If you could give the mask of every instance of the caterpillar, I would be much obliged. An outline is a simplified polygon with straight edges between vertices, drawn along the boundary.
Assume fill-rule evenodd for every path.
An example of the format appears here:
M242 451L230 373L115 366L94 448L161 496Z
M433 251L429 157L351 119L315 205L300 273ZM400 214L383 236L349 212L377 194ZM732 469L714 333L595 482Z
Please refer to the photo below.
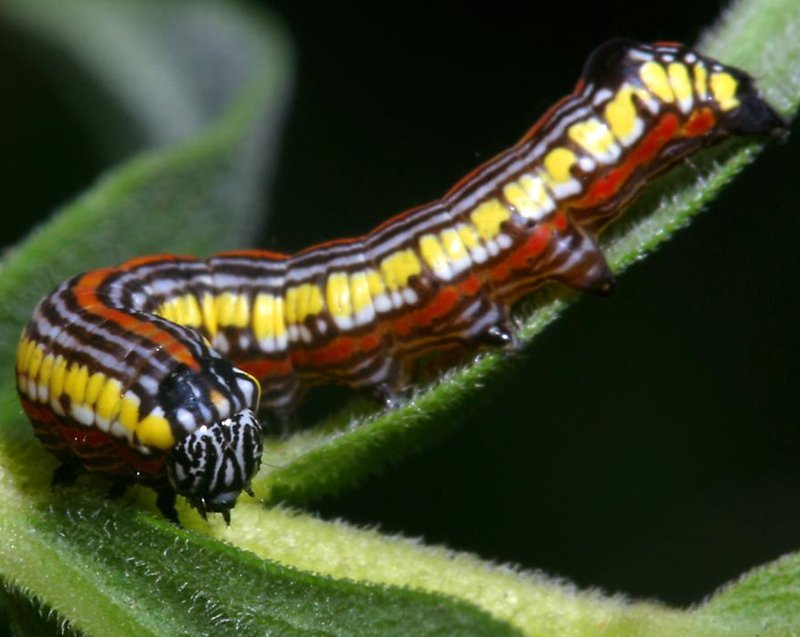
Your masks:
M19 342L16 363L17 389L36 436L62 463L54 474L54 483L71 481L84 469L113 479L117 491L134 481L154 488L162 515L177 523L176 496L181 495L204 516L217 511L229 522L231 510L261 464L263 428L256 415L259 407L275 414L288 414L306 388L322 382L371 389L387 402L411 381L413 362L427 352L455 346L507 345L514 340L508 310L520 298L551 280L582 291L607 294L613 289L613 277L596 239L648 182L687 155L731 136L785 131L786 123L759 95L750 76L677 43L640 44L620 39L605 43L592 53L573 92L556 103L515 145L473 170L439 199L397 215L362 236L320 243L292 255L258 250L227 252L204 259L170 255L149 256L77 275L62 283L39 303Z

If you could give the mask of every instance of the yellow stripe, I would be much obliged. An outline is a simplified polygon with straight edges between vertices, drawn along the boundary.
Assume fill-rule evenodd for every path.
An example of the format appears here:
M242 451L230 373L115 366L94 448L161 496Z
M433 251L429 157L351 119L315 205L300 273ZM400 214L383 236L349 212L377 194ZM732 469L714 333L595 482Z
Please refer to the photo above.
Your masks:
M96 413L97 417L109 422L113 420L119 412L122 390L120 382L115 379L108 379L100 392L96 402Z
M638 118L637 112L632 99L634 92L631 86L626 84L617 93L606 105L604 112L605 118L614 136L625 143L630 144L632 140L630 138L636 130L636 125Z
M194 294L190 294L185 297L185 305L186 313L184 317L184 324L190 327L201 327L203 323L202 311L195 295Z
M223 292L216 297L216 318L220 328L225 328L231 326L234 322L235 305L237 301L236 297L237 296L230 292Z
M615 143L610 131L606 125L597 118L590 118L584 121L577 122L569 127L568 132L569 137L584 149L599 159L603 159Z
M373 298L385 293L386 289L385 285L380 273L375 270L367 270L366 275L370 294Z
M419 275L422 271L421 263L414 253L413 249L407 249L399 250L383 259L380 266L386 286L392 291L398 291L405 287L411 277Z
M74 363L71 367L65 383L65 392L69 397L72 404L81 404L85 402L85 398L88 381L88 369L85 365L81 365Z
M693 94L691 81L685 64L674 62L669 64L668 69L668 74L671 87L678 101L684 101L692 98Z
M444 249L448 257L451 262L457 262L469 257L465 246L457 231L450 229L444 229L440 235Z
M55 358L52 354L48 354L43 360L39 375L38 383L43 386L49 389L52 372L55 360Z
M118 421L127 429L131 431L135 431L138 424L139 412L139 406L140 402L138 398L129 391L121 399Z
M558 184L570 181L572 179L571 168L575 163L577 159L574 153L566 148L558 147L549 152L544 159L544 167L554 182Z
M525 189L517 182L510 182L503 187L503 193L507 201L522 215L526 217L534 217L538 212L538 208L529 196Z
M175 322L174 315L175 315L174 308L174 300L164 302L160 307L156 309L155 314L163 318L168 321Z
M36 344L33 340L25 339L24 345L19 345L22 352L20 359L19 371L27 373L32 355Z
M44 358L44 350L43 346L37 344L34 348L32 353L27 372L30 379L35 380L38 375L40 367Z
M63 393L64 389L67 370L68 365L66 359L60 354L55 360L52 373L50 391L51 399L60 397Z
M275 337L274 324L274 316L276 305L276 298L272 295L264 293L260 293L256 295L253 305L253 314L252 321L254 334L257 339L270 338Z
M236 300L233 318L233 326L241 329L245 329L249 326L250 308L250 304L249 297L245 294L238 294Z
M288 289L285 295L285 313L286 321L291 324L302 323L308 317L318 314L322 309L324 305L322 292L318 286L308 283L304 283Z
M275 304L273 314L273 332L276 338L282 337L286 331L286 324L284 308L285 306L283 297L275 297Z
M353 311L351 301L351 293L348 274L345 272L334 272L328 278L326 288L326 297L328 310L332 316L339 318L351 317Z
M23 336L21 336L17 346L15 362L17 371L23 371L23 367L24 353L27 346L28 340Z
M537 208L538 212L549 211L550 208L554 208L555 204L549 194L542 179L537 176L533 176L526 174L520 178L519 183L525 190L531 200Z
M85 403L90 406L94 405L98 398L102 389L106 382L106 376L100 372L96 372L91 375L88 381L85 399Z
M662 102L671 103L675 102L675 97L669 83L666 71L660 64L651 61L643 64L640 70L640 77L650 91L659 98Z
M488 241L499 235L501 224L510 218L510 211L497 199L491 199L477 206L471 214L470 218L476 229L478 234L483 240Z
M435 272L449 273L449 265L447 257L442 246L437 237L431 234L426 234L421 237L419 241L419 249L425 263Z
M699 98L705 100L708 94L707 84L708 78L707 70L702 62L698 62L693 66L694 76L694 89Z
M366 272L355 272L350 277L350 295L354 311L357 313L372 305L372 298L370 294L370 286Z
M169 449L174 445L175 441L171 431L169 423L163 416L151 413L142 420L136 428L136 435L141 443L161 449Z
M474 228L466 224L461 224L457 229L459 236L464 244L469 249L473 249L479 246L478 236Z
M718 102L720 108L724 111L731 110L739 105L739 101L736 97L738 82L730 73L724 72L713 73L710 78L710 87L715 100Z

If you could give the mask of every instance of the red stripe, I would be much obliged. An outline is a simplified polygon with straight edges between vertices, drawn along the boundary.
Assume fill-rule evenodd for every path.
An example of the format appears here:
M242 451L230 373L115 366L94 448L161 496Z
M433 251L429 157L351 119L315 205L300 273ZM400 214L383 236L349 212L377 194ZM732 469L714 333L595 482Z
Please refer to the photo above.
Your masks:
M143 320L133 316L127 312L107 306L97 295L97 290L109 276L118 272L118 268L109 268L90 272L82 276L75 285L72 291L76 301L85 312L89 313L115 324L124 331L142 336L158 347L162 348L178 361L196 370L200 368L198 363L188 348L179 341L172 335L164 331L155 324L147 320ZM150 262L144 257L140 262Z

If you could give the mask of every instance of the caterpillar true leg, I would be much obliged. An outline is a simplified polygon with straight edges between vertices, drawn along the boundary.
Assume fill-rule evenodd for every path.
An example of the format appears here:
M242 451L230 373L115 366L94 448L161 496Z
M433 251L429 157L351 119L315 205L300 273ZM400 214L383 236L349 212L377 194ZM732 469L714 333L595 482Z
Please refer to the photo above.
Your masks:
M50 484L51 487L65 486L73 484L84 470L82 465L78 462L72 461L70 462L64 462L57 467L53 472Z

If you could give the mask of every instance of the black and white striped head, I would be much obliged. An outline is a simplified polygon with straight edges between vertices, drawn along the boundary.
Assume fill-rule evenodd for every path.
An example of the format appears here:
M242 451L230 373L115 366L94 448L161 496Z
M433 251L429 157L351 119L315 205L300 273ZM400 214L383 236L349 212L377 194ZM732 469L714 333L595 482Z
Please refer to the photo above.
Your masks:
M262 454L262 428L253 410L247 408L210 426L201 427L174 445L167 459L167 474L169 482L176 493L183 496L205 517L207 512L217 512L222 514L226 522L230 522L230 509L235 506L239 494L243 491L250 493L250 482L259 468Z

